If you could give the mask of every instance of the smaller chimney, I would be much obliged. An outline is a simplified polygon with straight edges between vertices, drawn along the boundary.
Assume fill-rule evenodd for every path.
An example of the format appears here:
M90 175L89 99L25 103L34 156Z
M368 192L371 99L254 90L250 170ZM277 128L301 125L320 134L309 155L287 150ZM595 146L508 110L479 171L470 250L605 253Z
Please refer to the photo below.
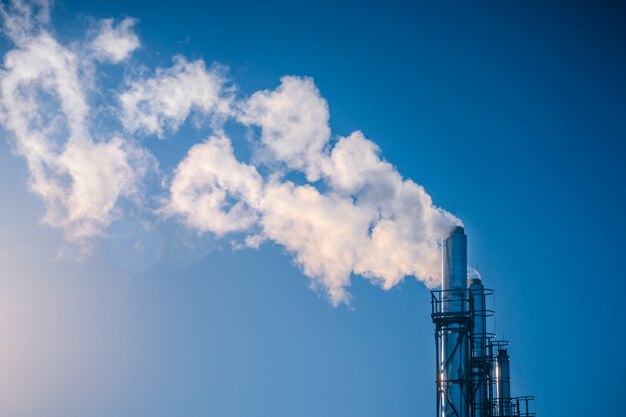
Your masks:
M496 359L497 384L496 384L498 404L499 406L499 416L511 416L511 403L510 380L511 382L510 373L510 367L509 356L507 350L499 347Z

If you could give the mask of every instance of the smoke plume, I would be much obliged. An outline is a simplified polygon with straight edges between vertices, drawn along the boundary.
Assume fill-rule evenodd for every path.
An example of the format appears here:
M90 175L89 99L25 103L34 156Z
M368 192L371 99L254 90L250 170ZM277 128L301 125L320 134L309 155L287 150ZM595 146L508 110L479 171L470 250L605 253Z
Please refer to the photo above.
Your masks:
M157 200L152 212L160 219L174 217L190 231L238 241L240 247L257 248L267 240L283 246L310 281L312 287L325 293L334 305L348 302L351 276L359 275L387 290L409 275L431 286L438 283L440 272L439 239L461 220L435 205L422 186L404 177L383 157L379 147L359 130L343 138L331 134L328 104L310 77L284 76L275 89L258 91L246 97L238 92L225 67L177 56L170 67L125 76L113 94L107 94L95 74L113 65L128 65L134 51L141 47L134 19L106 19L96 22L83 37L65 45L53 36L47 1L27 2L16 0L0 9L4 32L14 47L6 53L0 75L0 120L16 155L25 158L30 174L28 187L46 204L45 223L62 231L66 240L87 247L130 207ZM176 167L161 167L147 146L149 141L175 135L184 125L212 130L205 140L192 146ZM250 160L239 160L225 125L227 121L245 127L252 139ZM146 176L153 174L162 177L162 188L155 191L144 186ZM112 120L100 115L113 113Z

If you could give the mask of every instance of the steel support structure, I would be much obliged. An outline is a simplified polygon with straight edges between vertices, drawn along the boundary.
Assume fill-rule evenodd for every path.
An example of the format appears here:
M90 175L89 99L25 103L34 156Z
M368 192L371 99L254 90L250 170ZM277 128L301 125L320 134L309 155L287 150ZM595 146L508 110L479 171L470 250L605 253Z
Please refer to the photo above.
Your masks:
M470 413L470 406L473 402L472 389L472 377L468 367L471 338L471 321L469 313L465 312L441 312L433 314L433 320L436 326L435 335L437 362L437 417L472 417ZM447 300L434 302L441 306L446 304Z
M535 417L534 396L511 397L510 376L510 359L508 349L509 342L494 340L494 334L488 332L487 319L496 313L487 307L487 298L495 293L491 290L485 289L480 279L474 278L468 284L467 275L467 240L463 227L455 227L442 243L442 290L431 291L432 319L435 325L436 371L437 394L436 401L436 417Z

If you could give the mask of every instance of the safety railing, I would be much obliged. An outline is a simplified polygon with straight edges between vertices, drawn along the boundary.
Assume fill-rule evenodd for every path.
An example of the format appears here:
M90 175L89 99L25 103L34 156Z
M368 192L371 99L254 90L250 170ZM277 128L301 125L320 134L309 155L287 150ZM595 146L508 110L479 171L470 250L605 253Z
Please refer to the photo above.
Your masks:
M464 289L453 289L451 290L435 290L431 291L431 307L433 316L450 313L465 314L469 314L473 297L481 295L486 297L494 294L494 290L484 289L479 294L476 290ZM493 309L486 308L480 309L472 309L473 316L490 317L496 313Z
M491 417L532 417L536 416L534 399L535 401L535 396L524 396L520 397L497 399L491 401Z

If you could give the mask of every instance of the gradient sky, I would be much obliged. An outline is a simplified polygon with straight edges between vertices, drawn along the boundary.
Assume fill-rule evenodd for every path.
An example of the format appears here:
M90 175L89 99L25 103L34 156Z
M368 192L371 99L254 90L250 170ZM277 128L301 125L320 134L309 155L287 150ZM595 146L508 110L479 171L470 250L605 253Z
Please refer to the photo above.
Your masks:
M276 88L282 75L311 76L328 102L333 133L345 136L358 129L380 146L385 158L403 175L423 185L436 203L463 219L468 237L470 264L479 268L486 286L496 290L497 334L511 341L513 394L536 394L539 416L621 415L623 407L619 402L626 365L625 271L626 89L626 12L617 2L502 2L421 4L404 2L221 2L130 2L126 1L57 2L51 14L59 39L70 41L94 19L135 17L141 45L133 61L150 67L170 65L174 54L226 65L243 93ZM279 245L267 243L256 250L233 251L228 244L209 235L198 237L169 220L147 231L131 221L116 221L96 243L92 254L80 262L58 255L65 246L62 232L39 223L45 211L41 200L27 190L28 172L24 160L13 155L9 143L2 139L0 148L0 415L21 417L144 416L372 416L429 416L435 411L435 366L429 290L411 277L387 292L358 277L352 279L352 305L332 307L324 296L308 289L308 280ZM175 137L144 143L170 171L205 134L184 127ZM140 257L130 250L138 240L147 246ZM246 153L245 139L235 140L236 152ZM3 53L11 46L3 39Z

